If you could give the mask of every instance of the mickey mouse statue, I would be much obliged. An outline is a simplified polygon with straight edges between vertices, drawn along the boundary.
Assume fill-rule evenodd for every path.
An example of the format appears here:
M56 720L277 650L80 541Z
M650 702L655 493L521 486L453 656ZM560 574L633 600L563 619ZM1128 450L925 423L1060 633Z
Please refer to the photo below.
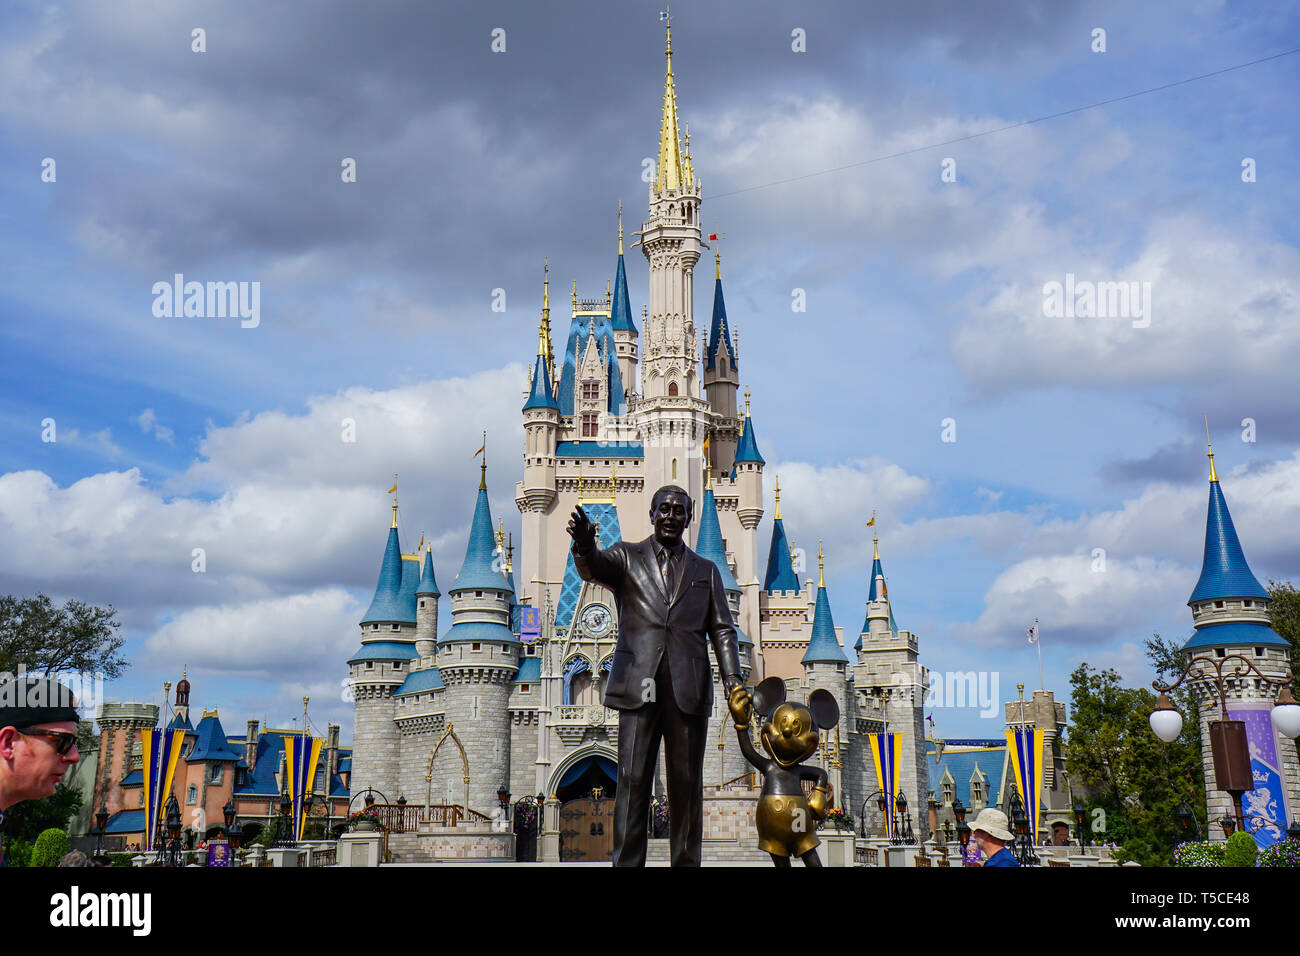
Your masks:
M808 867L822 867L816 848L820 842L815 834L815 822L824 818L829 808L828 777L823 768L801 766L816 750L819 743L819 729L833 728L839 720L839 707L833 695L824 689L813 690L806 705L787 701L784 681L773 676L759 683L749 702L739 698L730 708L743 755L764 777L755 819L760 849L768 852L777 867L790 867L790 856L798 855ZM758 753L749 735L751 714L765 718L759 737L770 758ZM806 797L801 782L807 778L815 781L810 794Z

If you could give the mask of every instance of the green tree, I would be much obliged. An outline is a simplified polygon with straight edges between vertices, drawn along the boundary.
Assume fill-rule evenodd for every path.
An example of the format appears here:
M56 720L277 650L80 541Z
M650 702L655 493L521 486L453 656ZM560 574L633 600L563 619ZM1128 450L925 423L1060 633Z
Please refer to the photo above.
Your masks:
M1096 839L1114 841L1120 848L1120 857L1134 860L1145 866L1172 864L1172 846L1186 838L1176 823L1176 810L1185 799L1204 821L1199 749L1187 738L1165 745L1151 731L1147 720L1157 701L1154 692L1123 687L1119 675L1112 669L1097 670L1082 662L1071 675L1072 717L1065 747L1067 770L1088 795L1089 812L1098 807L1104 811L1104 831L1093 833Z
M70 599L59 608L45 595L39 593L32 597L0 596L0 672L16 672L20 664L30 672L49 674L72 671L90 674L102 673L106 679L117 678L129 663L119 654L125 639L117 633L121 623L115 620L116 610L111 606L104 608Z
M1288 582L1277 582L1270 580L1267 588L1271 599L1270 612L1272 628L1291 644L1290 654L1291 670L1293 680L1292 689L1300 698L1300 592ZM1300 753L1300 739L1296 740L1297 753Z
M42 832L36 840L29 865L33 867L55 867L69 851L69 843L65 832L61 829L51 828Z
M66 830L70 820L81 810L83 798L79 790L60 782L56 786L54 794L46 798L21 802L12 807L5 815L5 830L7 837L15 840L36 841L42 832L52 829Z

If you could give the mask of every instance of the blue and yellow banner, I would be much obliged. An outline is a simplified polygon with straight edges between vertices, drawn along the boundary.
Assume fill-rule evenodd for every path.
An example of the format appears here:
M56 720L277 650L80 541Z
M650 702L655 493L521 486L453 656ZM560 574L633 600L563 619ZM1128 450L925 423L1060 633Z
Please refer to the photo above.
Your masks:
M886 836L892 840L894 833L894 815L898 781L901 771L901 733L893 734L868 734L868 740L876 772L879 788L886 800L885 817Z
M1005 731L1015 781L1023 802L1027 820L1028 833L1035 846L1039 841L1038 827L1043 779L1042 765L1044 740L1044 731L1019 728Z
M183 744L185 734L184 730L162 731L145 728L142 732L143 779L144 793L144 852L152 851L160 824L163 820L167 798L171 791L175 769Z
M305 821L307 796L312 792L316 770L323 742L322 738L305 735L285 736L286 774L292 806L292 820L293 838L295 842L301 842Z

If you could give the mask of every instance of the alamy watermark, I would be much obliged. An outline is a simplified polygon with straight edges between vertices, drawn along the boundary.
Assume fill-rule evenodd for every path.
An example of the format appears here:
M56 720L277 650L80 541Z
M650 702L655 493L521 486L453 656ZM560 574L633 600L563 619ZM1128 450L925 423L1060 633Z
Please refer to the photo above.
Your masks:
M1104 281L1076 280L1075 273L1066 273L1065 282L1049 281L1043 285L1043 316L1051 318L1131 318L1133 328L1148 328L1151 321L1151 282L1127 281Z
M76 708L84 714L94 714L103 700L104 674L100 672L65 671L29 673L25 665L19 664L16 673L6 671L0 672L0 707L48 706L60 702L45 699L47 685L41 682L29 689L25 678L47 678L71 691Z
M239 317L243 328L256 328L260 323L260 281L205 282L185 281L183 274L176 273L171 282L164 280L154 283L151 291L155 297L152 309L154 317L205 317L214 318Z

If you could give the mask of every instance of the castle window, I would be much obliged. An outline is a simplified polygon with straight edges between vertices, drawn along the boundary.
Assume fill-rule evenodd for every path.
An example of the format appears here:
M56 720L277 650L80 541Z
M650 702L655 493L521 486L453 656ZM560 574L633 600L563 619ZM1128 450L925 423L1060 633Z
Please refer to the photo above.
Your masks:
M1224 608L1225 604L1223 600L1219 600L1215 602L1215 607L1220 609Z
M222 779L222 764L214 764L211 769L210 782L219 784Z
M374 623L373 625L372 623L372 630L377 630L379 629L379 625L378 623Z
M581 437L585 438L596 437L598 434L598 416L595 414L583 414L581 417Z
M679 393L678 386L676 381L670 381L667 394L670 396L677 396Z
M1263 647L1255 647L1254 652L1256 657L1264 657L1264 651Z
M481 650L481 644L478 642L474 642L472 645L472 650L477 651Z
M373 670L374 666L374 661L367 661L365 666L367 670Z
M520 692L524 694L530 693L530 684L520 684Z
M394 670L403 670L403 662L395 662L393 665Z
M599 400L599 387L598 383L590 382L584 382L582 388L582 399L594 401Z
M193 805L197 803L197 785L191 784L188 788L186 801L188 805Z
M1226 652L1224 648L1215 648L1216 656L1221 658L1226 656Z
M397 624L391 624L390 626L391 630L395 631L399 630L399 625Z
M1253 600L1245 600L1243 603L1244 607L1248 608L1253 607L1254 603Z
M421 598L419 602L419 608L423 610L426 606L426 602L425 599Z

